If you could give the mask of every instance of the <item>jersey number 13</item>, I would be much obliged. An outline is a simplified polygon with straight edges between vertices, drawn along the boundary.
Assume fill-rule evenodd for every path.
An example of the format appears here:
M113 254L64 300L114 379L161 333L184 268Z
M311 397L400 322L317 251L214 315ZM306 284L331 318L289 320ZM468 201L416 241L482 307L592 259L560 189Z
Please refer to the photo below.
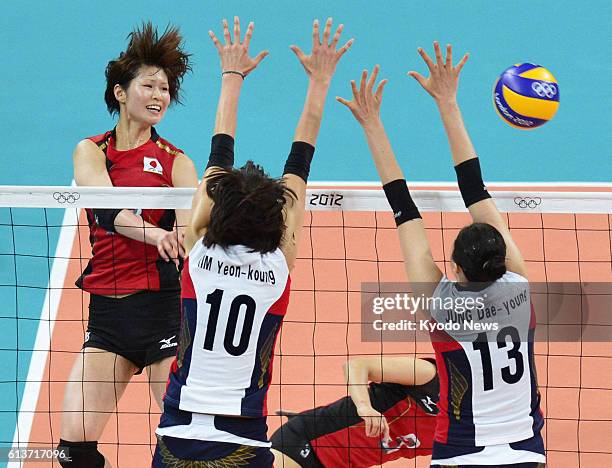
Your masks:
M524 364L523 355L520 351L521 342L518 330L513 327L509 326L500 330L496 339L497 349L502 349L512 345L512 348L507 350L507 357L509 361L514 361L515 372L512 372L510 365L501 368L501 374L503 381L509 384L513 384L519 382L523 375L524 371ZM483 332L478 335L476 340L472 344L474 350L480 353L483 371L484 391L493 390L493 369L491 356L491 352L487 338L487 334ZM506 342L507 338L511 338L511 343Z

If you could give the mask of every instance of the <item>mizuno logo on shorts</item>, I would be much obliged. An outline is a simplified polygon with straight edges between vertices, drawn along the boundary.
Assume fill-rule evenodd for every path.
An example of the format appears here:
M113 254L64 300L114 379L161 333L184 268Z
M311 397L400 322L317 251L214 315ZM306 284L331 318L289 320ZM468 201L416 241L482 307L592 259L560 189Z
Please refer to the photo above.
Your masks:
M160 350L172 347L176 347L177 343L176 342L172 342L172 340L176 338L176 335L173 335L173 336L166 339L159 340L159 343L161 343Z

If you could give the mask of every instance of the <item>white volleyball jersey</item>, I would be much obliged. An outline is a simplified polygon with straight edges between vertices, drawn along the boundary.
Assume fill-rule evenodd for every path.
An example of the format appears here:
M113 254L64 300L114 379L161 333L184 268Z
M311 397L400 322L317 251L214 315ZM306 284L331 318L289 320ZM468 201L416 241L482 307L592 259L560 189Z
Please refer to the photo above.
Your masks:
M438 328L432 335L432 344L435 350L440 382L439 414L436 429L433 460L450 459L459 453L453 453L453 447L459 446L463 455L472 452L466 448L516 443L528 440L542 441L539 434L543 424L543 417L540 409L533 349L535 318L532 309L528 279L508 271L503 277L491 284L468 289L444 277L434 292L434 298L439 299L429 311ZM527 450L540 453L540 448L530 445ZM512 459L503 461L512 464Z
M177 357L172 366L164 402L181 410L197 413L259 417L267 415L266 396L272 376L272 363L275 341L288 305L290 282L288 267L283 253L279 250L263 255L239 244L225 249L215 245L208 248L199 240L186 259L182 275L182 321Z

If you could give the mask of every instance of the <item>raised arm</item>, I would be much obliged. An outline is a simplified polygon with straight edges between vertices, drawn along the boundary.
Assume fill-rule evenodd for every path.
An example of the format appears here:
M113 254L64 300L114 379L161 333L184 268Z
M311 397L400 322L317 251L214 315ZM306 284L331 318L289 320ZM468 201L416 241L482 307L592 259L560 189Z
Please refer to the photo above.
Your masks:
M474 222L490 224L496 228L502 235L506 244L507 253L506 263L507 269L523 276L527 275L527 269L522 256L510 233L506 222L488 193L483 183L479 161L477 155L463 121L459 106L457 102L457 91L460 72L469 57L466 53L455 67L452 62L452 48L450 44L446 46L446 58L444 59L438 42L434 42L435 64L422 48L417 49L430 71L430 76L426 78L422 75L414 71L407 73L416 79L419 83L435 100L447 135L461 193Z
M285 211L286 231L282 246L288 264L291 269L294 263L304 214L306 186L310 166L322 118L327 93L338 62L353 43L353 39L349 40L344 46L336 50L344 25L339 25L330 41L332 25L332 18L327 18L321 42L318 19L314 21L312 34L313 38L311 55L306 55L296 44L289 47L295 53L309 78L307 93L302 113L298 122L294 137L294 141L285 168L283 178L287 187L295 193L298 199L288 199Z
M209 223L211 203L206 194L206 178L216 170L233 168L234 159L234 139L236 134L238 105L240 95L244 80L259 64L268 55L268 51L262 51L254 58L249 57L249 47L254 28L254 23L250 21L242 43L239 17L234 17L233 30L233 41L231 36L227 20L223 19L223 27L224 45L220 42L212 30L208 32L219 54L221 62L221 90L217 108L214 132L211 144L211 151L207 167L192 203L193 211L190 227L186 234L185 247L188 253L196 241L203 236Z
M349 393L360 417L365 421L366 436L375 437L381 435L386 439L390 438L388 424L384 416L373 408L368 391L370 382L379 382L394 383L407 386L423 385L433 379L436 373L435 366L428 361L405 356L401 357L373 356L350 359L343 367Z
M442 273L434 261L421 217L411 198L401 169L398 164L380 117L380 109L384 87L387 81L383 80L378 85L375 92L373 91L379 69L376 65L369 80L367 69L362 72L359 90L355 81L351 81L353 96L351 101L339 97L337 100L349 108L356 119L362 127L385 192L394 213L407 274L416 294L430 295L442 277Z

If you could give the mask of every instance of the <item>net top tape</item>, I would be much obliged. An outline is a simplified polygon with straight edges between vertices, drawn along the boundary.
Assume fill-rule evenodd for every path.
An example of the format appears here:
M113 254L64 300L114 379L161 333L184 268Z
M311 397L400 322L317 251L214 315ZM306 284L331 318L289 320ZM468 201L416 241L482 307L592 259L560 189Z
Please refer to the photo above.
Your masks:
M45 186L0 186L0 207L23 208L120 208L135 209L152 208L175 209L190 209L195 188L107 187ZM579 213L612 214L612 191L565 191L497 190L489 190L501 212L562 213ZM374 186L363 188L322 187L319 182L316 187L307 189L306 208L315 211L389 211L390 209L382 189ZM465 212L466 208L459 192L456 188L450 187L435 190L413 187L411 191L416 204L422 212Z

